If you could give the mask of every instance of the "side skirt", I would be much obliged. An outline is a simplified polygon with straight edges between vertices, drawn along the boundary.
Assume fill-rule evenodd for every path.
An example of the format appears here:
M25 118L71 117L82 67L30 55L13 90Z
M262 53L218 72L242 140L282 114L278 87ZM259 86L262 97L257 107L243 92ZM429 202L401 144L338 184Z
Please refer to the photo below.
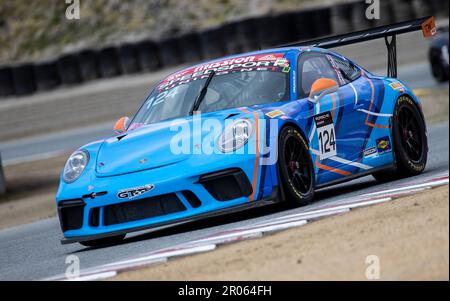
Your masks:
M377 172L383 171L394 170L395 168L395 164L391 164L391 165L384 166L372 169L346 177L322 184L316 186L316 189L320 189L339 184L354 180L355 179L370 175Z

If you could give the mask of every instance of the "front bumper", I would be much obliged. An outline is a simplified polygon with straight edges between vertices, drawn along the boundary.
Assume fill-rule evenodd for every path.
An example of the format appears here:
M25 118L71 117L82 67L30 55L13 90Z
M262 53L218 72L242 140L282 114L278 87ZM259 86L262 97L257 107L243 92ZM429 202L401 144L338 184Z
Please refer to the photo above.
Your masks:
M189 217L172 220L144 226L135 227L122 230L99 234L74 237L66 237L61 240L61 244L68 244L110 237L144 230L159 231L170 228L197 221L205 220L206 219L229 214L246 210L260 207L276 203L282 200L279 188L275 186L270 196L255 202L247 202L243 204L227 207L222 209L195 215Z
M109 177L98 177L89 172L74 185L70 184L61 184L57 197L57 203L61 226L65 237L61 243L68 243L84 241L148 229L158 230L213 216L241 210L274 202L277 198L274 194L278 183L269 183L263 193L259 193L259 176L254 171L255 156L245 156L238 158L215 161L214 165L210 164L196 164L190 162L188 167L177 164L156 169ZM116 192L127 188L142 186L152 184L155 188L149 192L131 200L119 198ZM67 218L69 211L78 214L78 218ZM180 175L180 170L186 171ZM260 200L255 199L259 194ZM123 206L129 204L133 206Z

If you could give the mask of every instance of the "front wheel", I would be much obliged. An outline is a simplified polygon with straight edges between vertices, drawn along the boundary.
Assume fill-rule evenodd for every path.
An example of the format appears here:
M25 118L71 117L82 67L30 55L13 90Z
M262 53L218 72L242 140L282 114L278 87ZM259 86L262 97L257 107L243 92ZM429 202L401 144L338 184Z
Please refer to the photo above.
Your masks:
M394 151L396 163L396 167L393 171L376 173L373 176L379 181L392 180L405 177L414 176L422 173L426 166L428 147L425 126L425 122L418 108L410 98L406 96L400 96L397 102L393 118L393 127L392 131L393 137Z
M120 235L93 240L85 241L78 242L82 245L88 247L92 247L109 246L113 245L118 244L121 242L122 242L126 235L124 234Z
M314 170L308 146L305 140L297 129L291 126L286 126L280 133L279 140L278 159L278 163L280 174L280 179L286 193L286 198L291 204L298 205L305 205L309 203L313 200L315 183Z

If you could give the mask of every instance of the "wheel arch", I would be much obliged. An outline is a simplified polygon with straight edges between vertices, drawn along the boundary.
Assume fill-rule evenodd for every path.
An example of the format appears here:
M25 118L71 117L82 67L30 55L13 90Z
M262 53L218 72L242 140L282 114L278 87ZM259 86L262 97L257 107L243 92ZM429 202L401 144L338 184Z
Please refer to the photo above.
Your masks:
M306 142L308 146L308 148L310 147L310 143L308 138L301 126L292 120L289 120L282 124L282 125L278 132L281 133L282 130L288 126L291 126L297 129L300 133L303 138Z
M392 112L395 112L395 108L400 97L407 97L411 99L415 107L418 111L421 117L425 128L425 132L427 132L427 129L425 117L422 109L422 105L420 101L417 96L413 94L414 93L407 91L409 92L401 93L396 97L395 102L393 107Z

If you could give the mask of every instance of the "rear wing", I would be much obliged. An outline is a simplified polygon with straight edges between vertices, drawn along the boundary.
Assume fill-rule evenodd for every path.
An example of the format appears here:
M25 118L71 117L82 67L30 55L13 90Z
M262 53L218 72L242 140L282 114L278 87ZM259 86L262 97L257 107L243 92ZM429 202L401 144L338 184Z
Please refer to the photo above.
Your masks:
M382 38L385 39L388 55L388 62L387 73L389 77L397 78L397 62L396 39L396 35L422 30L424 37L428 38L436 34L435 18L431 16L408 21L372 28L367 30L363 30L350 33L305 41L292 43L280 46L281 47L303 47L307 46L312 47L316 47L328 49Z

